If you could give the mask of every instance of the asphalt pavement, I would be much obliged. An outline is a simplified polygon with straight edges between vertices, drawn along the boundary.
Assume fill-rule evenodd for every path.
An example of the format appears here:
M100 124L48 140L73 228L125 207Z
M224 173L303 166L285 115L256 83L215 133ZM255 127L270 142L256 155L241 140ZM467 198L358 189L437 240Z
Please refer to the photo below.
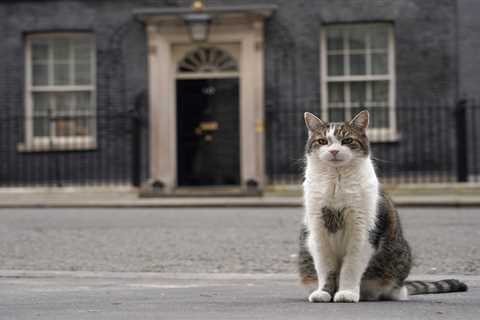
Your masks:
M0 292L0 320L59 319L93 319L97 320L144 319L166 320L189 319L201 320L228 319L323 319L327 320L360 319L477 319L480 312L480 277L466 277L462 278L471 286L470 292L419 296L412 297L410 301L394 302L361 302L357 304L342 304L338 303L318 304L307 303L306 292L292 276L276 275L194 275L186 276L155 274L145 274L127 275L103 274L80 276L76 274L38 277L31 273L28 277L7 277L1 279Z
M143 272L225 273L294 273L298 243L297 239L302 213L301 208L217 208L185 209L173 208L151 209L0 209L0 269L41 270ZM415 258L414 274L480 274L480 208L417 209L413 208L400 208L405 234L412 246Z
M302 213L300 208L218 208L56 209L17 209L0 209L0 320L47 319L321 319L477 319L480 312L480 256L478 250L480 239L480 210L475 208L400 208L404 229L416 257L412 278L428 280L449 277L463 279L470 287L469 292L414 297L408 302L383 302L351 304L311 304L306 302L307 292L298 282L295 273L298 231Z

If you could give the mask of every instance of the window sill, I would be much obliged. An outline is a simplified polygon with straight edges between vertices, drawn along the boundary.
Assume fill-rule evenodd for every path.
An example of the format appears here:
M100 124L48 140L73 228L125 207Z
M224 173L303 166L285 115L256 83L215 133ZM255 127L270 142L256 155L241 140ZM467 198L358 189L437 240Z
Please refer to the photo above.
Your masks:
M63 141L49 143L41 142L21 143L17 144L17 152L45 152L68 151L80 151L95 150L97 147L96 142L92 139L87 140L69 142Z
M372 129L367 132L367 135L371 143L392 143L397 142L399 141L401 137L397 130L383 129L385 130L379 129Z

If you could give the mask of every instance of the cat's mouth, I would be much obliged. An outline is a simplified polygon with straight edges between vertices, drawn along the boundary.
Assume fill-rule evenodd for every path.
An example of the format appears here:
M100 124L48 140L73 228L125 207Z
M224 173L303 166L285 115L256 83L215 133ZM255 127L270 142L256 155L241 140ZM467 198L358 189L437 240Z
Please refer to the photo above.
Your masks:
M346 162L346 160L344 159L332 158L328 160L328 163L333 166L343 166Z

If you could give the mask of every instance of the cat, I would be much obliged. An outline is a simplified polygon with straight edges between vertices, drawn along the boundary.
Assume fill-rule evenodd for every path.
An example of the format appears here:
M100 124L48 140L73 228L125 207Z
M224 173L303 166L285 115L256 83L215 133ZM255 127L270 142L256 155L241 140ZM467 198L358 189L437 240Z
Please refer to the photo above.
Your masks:
M299 271L303 283L307 285L318 285L317 289L310 293L308 300L312 302L350 302L384 300L407 300L409 295L431 293L466 291L468 286L458 280L450 279L432 282L418 281L405 281L412 267L412 256L410 247L403 235L399 216L392 201L382 189L376 175L373 163L370 157L370 146L367 134L369 119L369 112L365 110L358 113L351 121L342 123L328 123L307 112L303 115L308 129L308 137L306 147L306 168L303 186L305 214L300 238Z

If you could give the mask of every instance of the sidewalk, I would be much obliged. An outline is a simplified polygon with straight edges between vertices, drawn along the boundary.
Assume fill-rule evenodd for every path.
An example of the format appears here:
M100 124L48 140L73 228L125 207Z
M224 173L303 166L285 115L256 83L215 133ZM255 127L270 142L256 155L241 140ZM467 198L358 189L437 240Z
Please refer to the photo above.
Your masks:
M302 204L301 191L298 185L291 188L283 188L271 190L260 197L214 197L195 197L195 196L144 198L138 196L138 191L131 188L102 188L44 189L0 189L0 208L71 207L95 207L99 208L142 207L269 207L300 207ZM476 186L467 187L455 185L446 186L426 185L417 185L406 187L387 187L387 189L398 206L480 206L480 187Z
M433 295L413 296L409 301L399 302L361 302L357 304L313 304L306 302L307 291L300 286L294 274L180 274L142 273L42 272L22 271L0 271L0 318L20 320L27 319L116 319L263 319L382 319L477 319L480 312L480 276L415 276L411 279L437 280L447 277L459 278L469 284L469 292Z

